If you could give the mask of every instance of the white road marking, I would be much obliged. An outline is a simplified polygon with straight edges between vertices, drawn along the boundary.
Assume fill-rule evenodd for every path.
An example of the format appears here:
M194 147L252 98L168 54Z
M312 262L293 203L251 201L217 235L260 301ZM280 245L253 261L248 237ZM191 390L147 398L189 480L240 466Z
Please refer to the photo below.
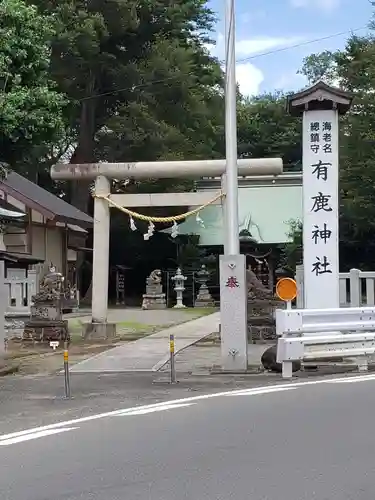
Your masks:
M366 375L351 377L344 378L342 379L338 379L330 381L330 383L340 384L351 383L353 383L371 381L375 380L375 375L374 374L370 375Z
M41 432L55 429L59 429L78 424L115 416L145 409L162 407L168 405L182 404L215 398L232 395L243 395L246 390L241 389L239 390L222 392L189 397L149 405L139 406L97 414L38 427L21 431L11 433L0 436L0 440L6 440ZM289 389L312 385L317 385L344 382L351 380L360 382L361 381L374 380L374 374L366 376L346 377L341 377L334 379L328 379L312 380L300 382L290 382L282 384L277 384L270 386L266 386L250 389L248 392L257 390L258 392L253 392L254 396L261 393L260 391L275 389L276 392L285 388Z
M259 395L272 393L279 392L288 391L297 389L297 387L274 386L272 387L265 387L254 389L249 389L241 391L237 391L232 394L227 394L226 397L242 396Z
M53 429L36 432L31 432L31 433L7 439L0 438L0 446L5 446L19 443L36 439L65 432L77 429L77 427L67 427L69 428Z
M117 415L118 416L125 416L142 415L169 410L179 408L191 406L196 403L186 403L182 404L166 404L162 406L157 406L149 408L139 409L129 410L131 411L124 410L124 412Z

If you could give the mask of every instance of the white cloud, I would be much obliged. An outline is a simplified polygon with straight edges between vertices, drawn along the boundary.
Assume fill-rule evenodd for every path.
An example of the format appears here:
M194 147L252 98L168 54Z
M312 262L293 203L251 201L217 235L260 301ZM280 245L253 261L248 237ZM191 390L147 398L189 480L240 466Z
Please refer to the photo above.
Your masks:
M246 39L240 40L236 42L236 52L237 56L241 57L254 55L260 53L270 50L274 49L287 47L301 42L304 39L300 37L260 37L258 38Z
M246 96L251 96L259 94L260 86L264 80L264 75L262 71L251 63L242 63L236 65L236 79L240 89L241 93Z
M267 16L267 12L265 10L259 9L257 10L252 10L248 12L242 13L239 15L237 20L236 21L237 25L241 25L245 24L254 23L260 20L264 20Z
M246 58L267 51L291 46L305 40L301 37L269 37L266 36L254 38L244 39L236 41L236 58L238 62L236 66L236 77L240 90L243 95L250 96L259 94L261 84L263 83L265 78L261 69L246 60ZM224 60L225 50L225 43L223 34L218 32L215 46L207 45L207 49L220 60Z
M274 86L276 90L287 91L295 91L299 90L307 85L307 80L305 76L296 72L291 72L283 74L279 77Z
M331 12L336 9L340 6L341 0L290 0L291 6L297 8L312 8L321 9L327 12Z
M275 37L263 36L265 37L260 37L236 40L236 56L242 58L240 57L252 56L269 50L288 47L301 42L305 40L305 38L296 36L290 37ZM217 34L216 45L207 46L211 53L219 58L223 58L225 53L225 42L224 35L220 32Z

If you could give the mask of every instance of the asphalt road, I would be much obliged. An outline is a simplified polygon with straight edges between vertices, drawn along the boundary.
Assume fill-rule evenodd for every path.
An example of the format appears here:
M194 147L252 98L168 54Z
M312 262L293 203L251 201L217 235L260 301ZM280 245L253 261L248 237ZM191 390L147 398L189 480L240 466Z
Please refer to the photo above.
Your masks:
M345 379L341 382L331 380L257 389L206 398L200 396L186 400L112 414L85 421L77 421L28 433L0 437L0 488L2 500L183 500L368 500L373 497L375 477L375 437L374 433L375 397L375 378L373 374L368 378Z

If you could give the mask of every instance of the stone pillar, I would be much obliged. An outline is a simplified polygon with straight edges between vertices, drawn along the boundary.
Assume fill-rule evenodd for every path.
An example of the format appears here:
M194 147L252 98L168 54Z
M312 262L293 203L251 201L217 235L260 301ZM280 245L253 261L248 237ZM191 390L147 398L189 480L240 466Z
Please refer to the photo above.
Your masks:
M221 324L221 363L223 371L238 371L242 372L247 370L247 303L246 260L244 255L226 256L220 256L220 302Z
M288 98L288 109L293 115L303 115L303 234L304 308L310 309L338 308L340 304L339 297L339 235L338 231L339 205L339 146L338 142L339 130L338 116L346 113L349 109L353 98L351 94L329 86L321 81L313 86Z
M85 333L95 337L106 337L110 335L107 329L108 294L109 252L110 224L110 210L108 202L100 198L94 198L94 223L93 246L93 265L92 288L92 327ZM97 176L95 183L95 194L102 195L108 196L110 193L110 182L105 176Z
M227 228L227 212L226 208L225 197L221 200L222 206L222 221L223 228ZM223 231L223 236L224 240L223 242L224 252L225 256L227 254L229 250L228 243L228 234L226 230ZM226 194L227 185L226 174L224 173L221 177L221 187L222 193Z

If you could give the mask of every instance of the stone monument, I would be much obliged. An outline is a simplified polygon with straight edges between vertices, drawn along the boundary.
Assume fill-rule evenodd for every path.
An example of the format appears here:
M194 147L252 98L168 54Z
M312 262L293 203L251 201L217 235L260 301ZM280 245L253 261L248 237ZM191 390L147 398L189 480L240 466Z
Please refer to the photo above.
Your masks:
M36 295L32 297L33 304L31 307L31 318L25 323L22 340L25 342L40 343L48 343L51 341L61 341L70 340L68 329L68 321L62 319L62 305L64 297L64 277L61 273L57 272L55 267L52 264L49 271L43 279L40 285L40 290Z
M161 270L157 269L152 271L150 275L146 280L146 292L143 296L142 309L147 310L166 309L166 296L163 292L161 280Z
M207 286L207 283L209 279L210 275L209 271L207 270L205 265L203 264L197 274L197 278L196 280L199 285L199 289L197 297L195 301L195 307L214 307L215 305L214 301L211 295Z

